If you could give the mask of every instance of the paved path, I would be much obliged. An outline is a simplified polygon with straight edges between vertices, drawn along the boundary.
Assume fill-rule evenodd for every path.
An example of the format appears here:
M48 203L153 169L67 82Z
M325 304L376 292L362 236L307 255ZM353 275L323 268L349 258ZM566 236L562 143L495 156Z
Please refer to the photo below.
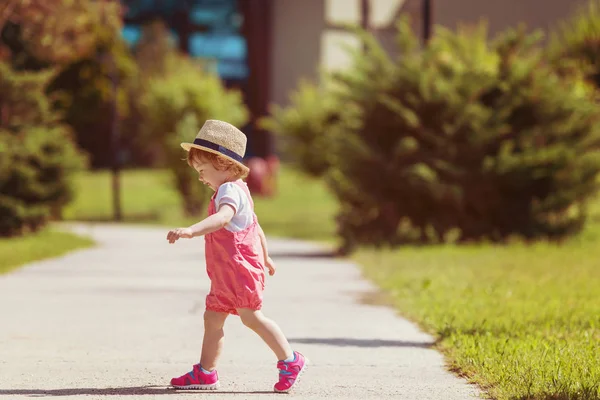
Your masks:
M166 388L170 378L185 372L198 360L202 336L202 318L204 298L209 286L204 270L202 238L167 245L165 229L104 225L90 226L78 225L74 229L95 238L100 245L90 250L80 251L62 258L36 263L0 278L0 398L62 397L70 399L119 399L268 398L279 396L270 392L277 374L273 355L254 333L246 329L235 316L226 322L226 345L219 369L222 386L218 393L178 392ZM375 289L363 279L355 266L345 261L314 256L319 247L296 241L270 240L270 250L278 266L278 273L268 280L264 312L278 322L294 346L308 356L312 363L292 397L304 399L466 399L478 396L475 388L445 371L442 357L427 346L433 340L386 307L360 304L358 298Z

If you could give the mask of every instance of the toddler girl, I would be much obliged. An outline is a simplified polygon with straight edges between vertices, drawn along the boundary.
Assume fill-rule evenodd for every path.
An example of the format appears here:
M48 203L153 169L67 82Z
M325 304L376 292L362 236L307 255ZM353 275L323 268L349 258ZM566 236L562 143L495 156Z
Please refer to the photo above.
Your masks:
M242 180L250 171L242 162L246 146L246 136L235 127L223 121L207 120L193 142L180 144L188 153L188 164L198 172L200 181L215 191L208 208L208 217L193 226L171 230L166 236L170 244L180 239L205 236L206 270L212 285L206 299L206 309L204 315L204 334L200 362L194 366L191 372L171 380L171 385L178 389L217 389L219 384L216 366L223 344L223 328L228 314L239 315L243 324L257 333L274 352L278 360L279 380L274 386L275 392L290 392L308 362L302 354L292 350L286 338L276 323L263 315L261 310L265 280L265 268L272 276L275 272L275 266L268 254L266 240L253 209L253 202L247 186Z

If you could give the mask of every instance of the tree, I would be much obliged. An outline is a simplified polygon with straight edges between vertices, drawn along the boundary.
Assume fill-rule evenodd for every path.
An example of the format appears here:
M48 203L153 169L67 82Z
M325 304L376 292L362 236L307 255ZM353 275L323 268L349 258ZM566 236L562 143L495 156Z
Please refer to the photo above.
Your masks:
M398 42L400 57L390 60L372 38L366 35L369 56L357 55L353 69L337 75L339 103L343 105L335 132L333 165L328 175L329 183L342 204L337 226L349 249L355 244L394 245L409 242L429 243L455 239L463 241L487 239L502 240L512 235L559 238L580 230L585 220L585 204L596 191L596 179L600 166L598 151L600 129L593 91L580 75L560 76L544 59L536 45L538 37L511 29L489 44L485 26L453 32L439 29L426 48L422 50L405 20L399 25Z
M6 2L4 10L0 10L0 15L5 16L5 22L1 29L2 41L6 60L18 71L41 71L51 68L57 72L46 87L55 107L63 112L65 120L76 131L78 144L92 155L93 166L108 166L112 160L110 137L113 119L114 102L117 102L119 116L127 112L124 90L119 86L136 73L135 65L124 42L120 37L122 25L122 6L118 0L95 1L91 0L21 0Z
M81 155L73 141L70 129L59 120L44 92L48 82L52 77L52 72L16 72L4 63L0 63L0 235L5 236L19 234L38 229L44 225L53 213L57 213L73 197L71 180L73 173L85 165L85 157Z

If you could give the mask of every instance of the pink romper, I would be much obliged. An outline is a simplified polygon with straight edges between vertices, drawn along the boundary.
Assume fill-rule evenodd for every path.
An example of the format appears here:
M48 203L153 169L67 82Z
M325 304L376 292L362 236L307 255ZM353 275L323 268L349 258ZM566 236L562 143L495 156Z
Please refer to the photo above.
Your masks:
M252 224L241 232L231 232L224 228L218 230L205 236L205 249L207 273L211 282L211 289L206 298L206 310L228 313L237 315L237 308L246 308L258 311L262 307L263 291L265 287L264 256L259 234L260 230L256 215L254 215ZM238 181L233 182L243 189L249 199L250 206L254 209L254 205L247 186L239 179ZM216 213L215 199L217 192L211 198L208 210L209 215Z

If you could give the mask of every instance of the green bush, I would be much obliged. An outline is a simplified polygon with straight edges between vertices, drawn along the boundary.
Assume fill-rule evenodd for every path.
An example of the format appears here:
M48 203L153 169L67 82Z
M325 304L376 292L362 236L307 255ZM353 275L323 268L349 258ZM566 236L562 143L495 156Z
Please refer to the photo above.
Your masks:
M583 70L590 81L594 83L597 88L600 88L600 1L596 0L592 0L584 7L580 7L578 11L572 16L561 23L558 28L553 34L548 49L549 57L560 70L567 73L572 70Z
M312 176L322 176L328 169L331 163L330 144L330 128L338 119L338 108L335 103L335 98L327 92L308 82L302 81L296 91L292 92L290 96L291 104L287 107L273 106L270 117L265 118L260 122L264 128L280 136L284 157L291 161L304 172Z
M123 120L123 132L127 132L128 141L135 150L132 155L132 160L135 160L136 164L154 167L165 167L165 146L159 141L153 140L152 133L148 131L147 113L143 101L151 81L164 78L170 74L177 73L178 63L178 55L177 50L169 36L170 32L162 21L154 21L143 26L141 37L133 50L133 54L138 73L126 82L127 104L128 114Z
M168 74L149 79L141 102L145 124L144 129L147 140L153 140L163 148L167 166L172 170L175 182L183 201L186 214L197 215L204 211L204 206L208 197L208 190L198 183L197 176L184 160L187 155L179 145L183 141L191 142L206 119L221 119L240 127L247 121L248 115L242 101L241 93L236 91L227 91L223 86L218 76L204 72L200 65L182 56L173 55L167 68Z
M71 174L85 165L85 159L78 151L73 142L70 130L59 122L50 107L49 101L44 92L46 86L53 74L47 72L39 73L16 73L8 65L0 63L0 108L3 112L0 121L0 235L7 236L38 229L53 215L59 215L61 208L72 199Z
M367 37L368 55L357 54L355 67L337 76L339 102L344 106L335 130L336 156L328 179L342 206L337 226L348 248L356 244L395 245L408 242L430 243L451 240L502 240L512 235L528 237L558 237L579 231L585 219L585 202L596 190L595 180L600 167L597 149L600 137L600 127L591 89L581 76L570 75L562 78L543 62L541 52L535 46L538 37L510 30L489 45L485 25L474 31L460 30L456 33L440 29L425 49L421 49L407 22L399 24L398 42L400 57L391 61L371 37Z

